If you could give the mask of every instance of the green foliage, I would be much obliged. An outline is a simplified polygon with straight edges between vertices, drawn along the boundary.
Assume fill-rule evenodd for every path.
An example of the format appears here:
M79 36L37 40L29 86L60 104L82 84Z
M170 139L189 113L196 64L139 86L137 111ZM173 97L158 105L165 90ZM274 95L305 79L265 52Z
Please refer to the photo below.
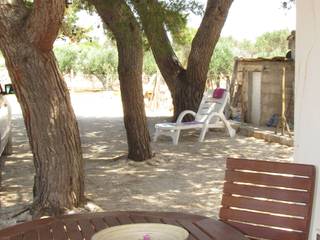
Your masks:
M245 39L243 40L238 42L237 45L238 52L237 55L241 57L251 57L249 58L255 57L256 51L255 44L256 43L249 40Z
M171 11L178 12L185 14L194 13L192 14L198 15L202 15L204 12L204 8L203 4L199 3L199 1L195 0L161 0L159 1L167 10Z
M25 0L24 3L25 7L30 9L33 8L33 1L31 0Z
M188 15L191 13L198 15L202 15L204 11L203 7L204 6L197 1L191 0L168 0L164 1L159 1L162 7L161 11L163 12L164 22L167 28L170 32L174 40L181 45L185 44L189 42L191 43L190 36L193 38L195 31L191 31L187 26Z
M147 14L143 14L148 17L148 21L152 24L164 24L165 28L170 34L174 41L183 44L188 41L189 34L188 33L187 23L189 14L193 13L194 14L199 15L203 14L204 10L203 4L196 0L167 0L145 1L140 1L128 0L126 1L136 14L137 17L140 18L138 12L147 11ZM135 12L135 7L140 10ZM150 14L150 12L155 13L157 14Z
M112 48L108 48L95 44L87 44L83 45L78 58L78 64L79 70L83 73L87 75L93 75L97 77L106 89L110 88L113 82L117 77L117 70L118 60L117 53L116 49Z
M269 58L280 56L284 57L288 50L288 45L287 38L290 34L288 29L265 33L257 38L255 42L252 42L248 40L237 41L231 37L221 37L216 46L209 68L209 74L212 79L217 79L221 74L227 76L232 74L233 66L235 57L256 58L260 57Z
M85 43L71 44L66 47L56 47L55 51L62 73L70 73L71 70L88 75L95 75L103 84L107 88L111 82L117 79L117 52L115 44L110 36L105 46L101 46L96 43ZM221 75L231 75L235 57L266 57L271 58L277 56L285 56L287 52L287 38L290 34L289 29L269 32L262 35L254 42L247 40L237 41L231 37L222 37L217 44L209 68L209 74L211 78L216 79ZM189 13L193 11L198 14L202 14L203 7L192 0L187 1L179 0L160 0L156 8L159 8L159 15L157 19L164 22L173 39L173 46L182 64L186 67L192 41L196 33L196 29L187 28L187 17ZM145 51L144 60L144 74L151 75L157 72L157 65L150 50L146 39L144 38ZM68 32L71 26L77 22L77 16L76 12L79 8L76 3L74 8L69 9L68 15L65 20ZM75 42L78 42L84 37L78 34ZM126 0L130 4L130 0Z
M232 37L222 37L218 42L214 51L214 53L209 66L209 74L213 79L217 79L219 75L230 76L232 73L235 55L235 50L237 43Z
M86 42L88 43L76 44L70 44L66 46L62 47L57 47L56 46L54 50L61 70L64 74L70 73L72 70L77 73L81 72L82 73L89 76L96 76L106 89L107 89L111 86L113 82L117 80L117 68L118 62L117 51L115 47L111 47L102 46L96 43Z
M182 28L180 31L174 32L172 34L174 42L175 45L186 46L190 47L193 39L197 31L197 29L191 28Z
M89 37L87 36L88 32L92 30L91 28L84 28L77 25L77 22L79 18L77 14L79 10L79 6L75 4L74 4L70 6L66 9L66 11L65 16L61 27L60 30L60 36L63 37L68 37L71 41L72 42L79 42L82 40L89 40Z
M173 36L173 46L178 58L183 66L185 67L187 66L188 58L190 53L192 41L197 31L197 29L191 28L184 28L186 29L181 29L181 31Z
M187 24L188 15L192 13L196 15L202 15L204 12L204 5L197 0L157 0L154 5L146 0L146 4L155 8L157 13L157 17L150 16L150 21L160 21L165 24L167 30L168 30L175 41L181 44L188 42L190 35L188 31ZM67 8L63 24L60 31L60 35L63 37L65 36L69 38L73 42L79 42L84 39L88 39L87 33L92 29L81 28L77 24L78 18L77 13L81 10L85 10L89 13L95 12L95 7L88 2L90 1L77 0L73 0L73 3ZM129 7L137 14L134 8L133 0L125 0ZM111 40L113 38L109 31L106 31L106 36L107 34ZM148 49L149 48L148 43L144 41L145 48ZM141 0L140 4L144 4Z
M285 56L288 50L288 45L287 38L290 34L290 31L287 29L283 30L279 30L277 31L264 33L264 34L257 38L255 45L256 55L258 54L260 58L261 57L268 57L281 56Z
M54 52L59 64L60 71L65 74L67 74L71 72L71 70L74 70L77 62L78 48L78 46L77 45L69 44L71 45L60 47L55 47Z
M89 1L83 0L72 0L72 7L77 10L79 11L80 10L86 10L87 12L91 13L95 12L95 8Z
M152 52L150 51L146 51L144 55L144 64L143 69L144 73L150 76L157 73L157 70L158 68L153 56Z

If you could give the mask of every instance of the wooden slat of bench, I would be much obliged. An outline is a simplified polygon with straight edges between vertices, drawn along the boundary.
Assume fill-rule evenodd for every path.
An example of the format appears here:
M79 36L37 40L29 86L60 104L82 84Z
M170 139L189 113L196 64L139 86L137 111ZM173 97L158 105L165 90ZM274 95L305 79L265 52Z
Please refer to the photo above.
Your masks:
M264 225L277 227L291 229L301 231L305 231L306 227L306 223L307 222L302 219L291 218L282 216L275 216L273 215L260 213L244 211L235 209L226 208L222 207L220 210L220 216L219 214L220 219L225 220L231 220L243 222L259 224Z
M23 240L23 236L21 235L16 235L18 236L14 236L9 238L10 237L6 238L0 238L2 240Z
M180 225L176 220L169 218L162 218L161 221L166 224L172 224L170 225L180 226Z
M101 217L97 217L99 218L95 218L91 219L91 221L94 227L94 231L97 232L102 230L108 227Z
M210 240L211 238L192 223L188 221L185 221L181 220L177 222L179 223L179 225L183 227L190 233L192 233L192 236L197 240Z
M305 239L305 235L301 232L291 232L283 230L272 228L265 227L261 226L253 226L248 224L235 222L227 221L225 222L243 232L245 234L249 236L253 236L265 239L276 240L301 240Z
M131 224L133 223L132 219L130 219L129 215L122 215L118 216L118 218L119 222L123 225L124 224Z
M84 239L89 240L91 240L92 235L95 233L94 228L94 227L91 222L90 219L81 219L78 221L79 227L80 225L82 235Z
M203 240L203 238L197 238L194 236L206 235L206 232L211 230L198 228L195 226L191 226L198 222L207 219L209 224L205 227L209 228L215 225L215 221L202 216L174 213L132 213L134 212L122 213L119 212L119 214L115 213L96 214L87 214L71 216L62 216L57 218L53 218L53 221L44 226L42 224L40 227L35 224L32 228L32 224L27 224L29 229L35 229L40 235L42 230L47 233L39 240L59 240L67 238L69 240L90 240L94 232L105 226L120 225L120 220L117 220L118 216L122 222L126 222L128 219L132 222L145 220L147 222L160 222L179 226L183 226L181 222L188 225L188 227L191 231L195 231L195 233L191 233L188 240ZM216 239L215 237L211 237L208 234L209 239ZM89 230L85 228L89 226ZM0 235L0 239L3 240L3 239ZM14 239L17 240L24 240L22 239ZM52 236L50 230L52 230ZM7 240L13 240L9 238ZM202 234L198 231L203 232ZM37 240L33 238L32 240Z
M167 215L167 217L163 217L166 215L159 215L162 217L158 219L152 218L154 217L147 216L147 219L154 219L151 221L156 223L156 222L168 224L178 226L182 226L177 222L178 221L172 218L173 217L170 213L170 215ZM189 236L187 240L199 240L193 235L194 234L189 232Z
M130 215L131 220L132 218L133 223L146 223L148 222L145 217L137 215Z
M50 226L52 230L53 239L66 240L68 240L67 234L66 232L64 223L61 221L57 221L55 222Z
M128 212L126 215L130 214L131 215L148 217L163 218L171 218L178 219L183 218L181 219L187 218L188 220L195 219L202 219L203 217L195 215L190 214L186 214L173 212L141 212L131 211L133 212Z
M225 182L223 192L227 194L236 194L244 196L255 197L265 198L270 199L282 201L294 202L299 203L308 203L310 200L310 193L301 191L281 189L277 189L273 188L263 187L248 185L234 184L229 182Z
M209 223L208 219L203 219L205 220L198 221L196 224L201 230L206 232L209 235L213 237L213 239L218 240L227 240L225 239L232 240L247 240L247 238L240 232L235 232L233 228L229 225L223 224L225 223L221 221L217 221L215 225L213 226L208 227Z
M146 218L148 222L157 223L163 223L160 218L155 217L151 217L147 216L148 217L144 217Z
M227 162L227 169L251 170L254 171L268 172L273 173L290 174L302 176L307 176L311 177L311 178L315 176L315 170L314 166L308 165L299 164L291 163L271 162L258 160L240 159L237 159L229 158Z
M241 197L236 197L229 195L223 195L222 201L222 205L225 207L233 207L252 210L259 211L261 211L273 213L293 216L297 216L305 218L307 214L308 208L306 205L291 204L280 202L252 199Z
M35 220L31 222L22 223L14 226L9 227L0 231L0 239L4 236L15 236L18 234L16 233L21 233L29 231L30 229L34 229L34 226L37 226L37 228L43 226L45 226L55 221L53 218L48 218L44 219L41 219Z
M23 240L38 240L38 232L36 230L33 230L29 231L25 233L24 234Z
M163 217L163 215L160 216L162 216L161 220L160 218L157 218L147 217L147 219L153 219L152 222L157 223L157 222L160 223L170 224L173 225L178 226L182 227L181 226L177 221L172 219L172 218L173 217L168 215L168 218ZM193 233L189 232L189 235L187 240L198 240L197 238L193 236Z
M68 237L70 240L74 240L83 239L83 237L78 225L77 221L73 220L69 220L64 222L66 228L66 232Z
M43 226L38 229L39 239L53 240L53 237L50 230L49 226Z
M312 186L310 178L293 177L289 177L276 175L263 174L261 173L243 172L230 170L226 170L225 180L229 182L238 182L255 184L259 185L272 186L287 188L307 190L311 189Z
M187 239L188 240L197 240L193 235L189 233L189 235Z
M108 216L104 217L104 220L109 227L117 226L121 224L120 223L115 216Z

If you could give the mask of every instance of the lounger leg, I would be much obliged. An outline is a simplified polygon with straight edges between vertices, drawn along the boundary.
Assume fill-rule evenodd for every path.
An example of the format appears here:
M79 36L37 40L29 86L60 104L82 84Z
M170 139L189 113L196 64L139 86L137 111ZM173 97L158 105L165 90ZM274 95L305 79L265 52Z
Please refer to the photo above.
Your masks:
M179 138L180 136L180 131L182 130L175 130L175 132L172 136L173 142L174 145L178 145Z
M156 142L158 138L159 134L159 129L156 129L153 139L153 142Z
M204 126L201 131L199 138L199 142L203 142L208 129L208 127L206 126Z
M226 119L224 115L223 115L220 117L228 131L229 135L231 138L235 137L236 133L236 131L232 128L230 124Z

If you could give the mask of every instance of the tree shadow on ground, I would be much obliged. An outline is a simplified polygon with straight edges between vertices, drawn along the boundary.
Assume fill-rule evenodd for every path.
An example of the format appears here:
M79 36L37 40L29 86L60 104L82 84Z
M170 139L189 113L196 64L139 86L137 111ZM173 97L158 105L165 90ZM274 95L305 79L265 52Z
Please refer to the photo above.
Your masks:
M285 161L291 160L293 149L289 147L237 135L233 140L224 132L209 131L204 143L197 142L199 131L191 131L183 132L178 146L173 145L171 139L164 137L157 142L151 144L156 155L153 159L143 163L137 163L126 160L125 156L127 152L126 135L122 118L85 118L78 118L85 162L86 180L86 195L105 211L120 210L142 210L187 212L216 217L219 209L224 175L225 161L226 157L233 157ZM1 203L0 214L16 211L32 201L33 168L32 157L26 135L22 117L13 119L13 148L14 154L6 159L6 164L3 176L3 189L0 193ZM166 120L163 118L148 118L151 136L154 131L154 124Z
M211 216L216 216L219 208L224 175L225 161L226 157L232 157L288 161L292 154L292 149L278 144L271 144L261 140L239 136L231 140L225 132L208 132L205 142L201 143L197 142L200 131L184 131L178 146L174 146L170 138L161 137L157 143L152 143L153 150L156 154L155 158L144 163L137 163L129 162L122 158L117 161L111 161L119 156L125 155L127 150L125 130L121 118L109 118L85 119L79 119L86 163L87 183L87 195L105 210L142 210L191 212ZM148 118L150 134L153 135L155 123L165 121L165 118Z

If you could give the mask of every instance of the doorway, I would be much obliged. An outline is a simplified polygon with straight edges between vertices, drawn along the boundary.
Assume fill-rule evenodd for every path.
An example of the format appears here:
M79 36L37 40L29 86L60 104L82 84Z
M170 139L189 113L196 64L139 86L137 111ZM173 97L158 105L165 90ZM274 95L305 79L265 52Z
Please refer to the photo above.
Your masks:
M252 72L252 75L250 83L251 87L251 107L250 116L251 122L255 125L260 125L261 111L261 76L262 76L261 72Z

